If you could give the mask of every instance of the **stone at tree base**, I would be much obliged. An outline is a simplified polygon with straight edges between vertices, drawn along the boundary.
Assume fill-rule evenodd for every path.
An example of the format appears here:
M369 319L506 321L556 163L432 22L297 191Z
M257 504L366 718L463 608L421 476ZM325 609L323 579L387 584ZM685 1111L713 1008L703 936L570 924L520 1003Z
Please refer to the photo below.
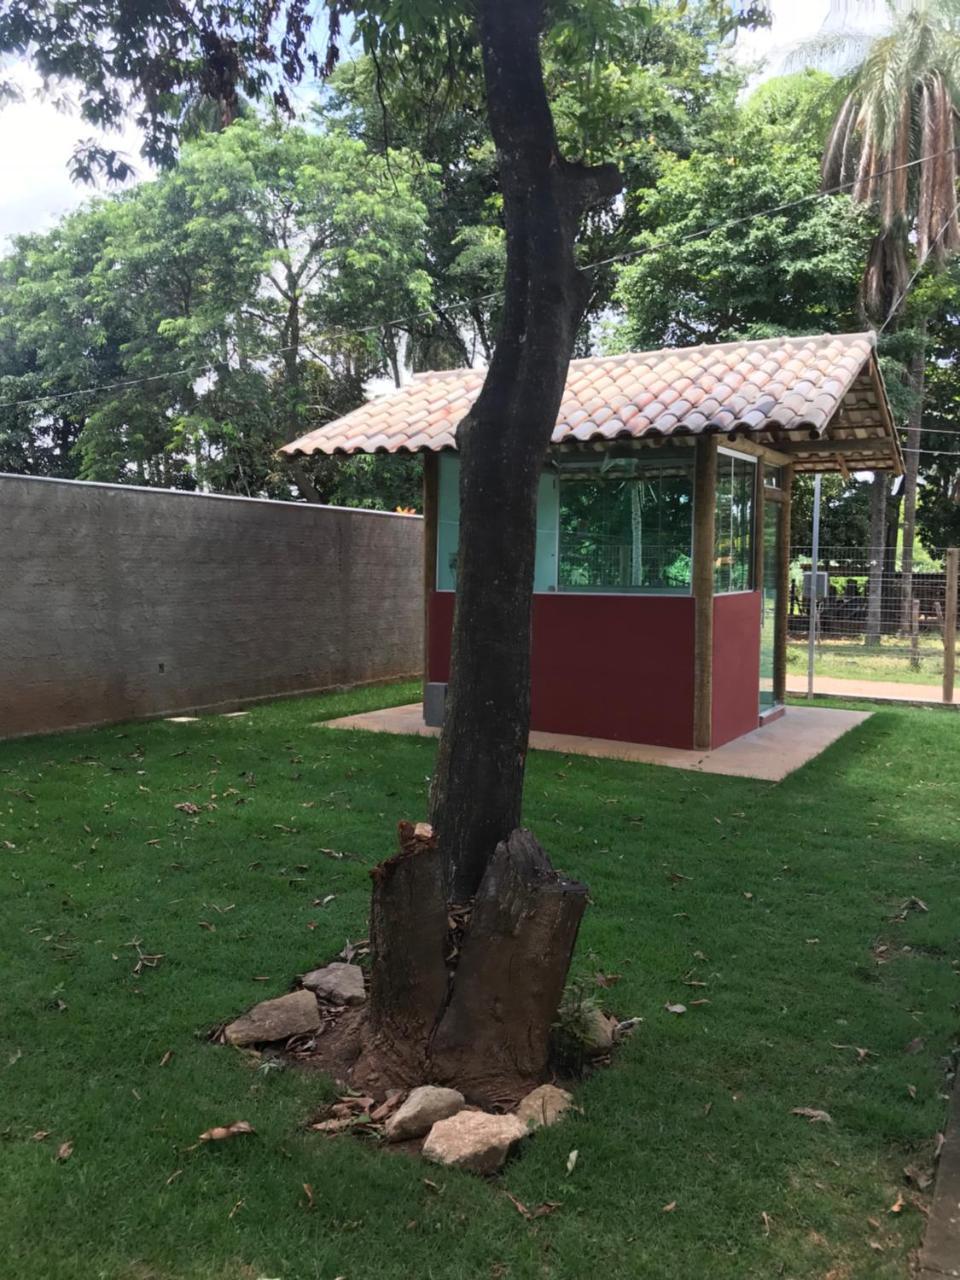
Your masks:
M224 1035L228 1043L239 1045L282 1040L298 1034L305 1034L318 1028L321 1020L316 998L311 991L301 990L261 1002L225 1028Z
M463 1095L456 1090L429 1085L414 1088L398 1110L386 1121L385 1136L390 1141L398 1141L420 1137L428 1133L435 1123L455 1115L463 1109L465 1102Z
M303 986L322 998L338 1004L355 1005L363 1003L365 999L364 976L360 966L341 962L334 962L326 966L312 971L302 976L301 981Z
M534 1129L555 1124L573 1104L573 1095L558 1087L550 1084L545 1084L530 1092L516 1107L515 1114L528 1128Z
M614 1044L614 1033L618 1025L618 1021L598 1009L592 1009L586 1014L583 1032L584 1039L583 1043L585 1051L593 1055L602 1055L611 1051Z
M440 1164L486 1175L497 1173L503 1165L512 1147L529 1132L526 1125L515 1114L498 1115L477 1111L464 1110L453 1116L434 1123L421 1150L424 1157Z

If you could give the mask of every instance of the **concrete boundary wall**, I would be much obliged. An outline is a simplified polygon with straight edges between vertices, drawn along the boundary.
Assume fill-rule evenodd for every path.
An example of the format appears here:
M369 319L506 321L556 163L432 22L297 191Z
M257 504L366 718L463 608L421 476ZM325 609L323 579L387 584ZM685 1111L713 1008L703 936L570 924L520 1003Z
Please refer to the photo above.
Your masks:
M423 526L421 518L322 506L0 474L0 738L203 709L231 709L256 700L417 675L422 669Z

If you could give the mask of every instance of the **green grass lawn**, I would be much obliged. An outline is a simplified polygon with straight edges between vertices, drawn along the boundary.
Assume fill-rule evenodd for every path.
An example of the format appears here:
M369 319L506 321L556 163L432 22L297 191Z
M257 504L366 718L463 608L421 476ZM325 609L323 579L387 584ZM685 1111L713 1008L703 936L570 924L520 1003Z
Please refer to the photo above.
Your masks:
M814 674L832 678L903 683L940 686L943 678L943 645L940 636L923 636L919 643L919 667L912 667L909 641L898 637L885 637L879 648L865 648L862 639L827 638L817 646ZM788 646L788 674L806 676L808 656L807 642L792 641Z
M369 866L392 851L395 819L423 816L433 742L315 728L317 719L413 698L410 685L261 706L242 718L208 717L195 724L150 723L0 744L0 973L0 1275L18 1280L472 1280L604 1277L712 1280L904 1277L923 1222L903 1179L904 1165L927 1165L945 1114L945 1062L955 1043L960 987L956 889L960 819L958 724L947 712L886 709L780 786L536 752L530 760L526 815L561 868L588 881L593 893L575 964L580 977L617 972L623 979L602 996L617 1013L645 1019L613 1064L578 1089L582 1114L534 1137L500 1180L484 1182L356 1142L305 1132L301 1124L332 1092L323 1078L294 1070L259 1071L256 1056L205 1042L204 1032L365 935ZM201 1130L241 1118L254 1124L257 1135L192 1150ZM504 1190L531 1206L555 1200L557 1211L530 1224L519 1215ZM790 1113L795 1106L826 1109L834 1123L815 1125ZM135 941L159 962L136 973ZM911 896L929 907L891 919ZM681 1017L663 1011L668 1000L689 1006ZM204 806L195 817L174 808L183 801ZM902 1189L909 1199L900 1214L888 1212Z

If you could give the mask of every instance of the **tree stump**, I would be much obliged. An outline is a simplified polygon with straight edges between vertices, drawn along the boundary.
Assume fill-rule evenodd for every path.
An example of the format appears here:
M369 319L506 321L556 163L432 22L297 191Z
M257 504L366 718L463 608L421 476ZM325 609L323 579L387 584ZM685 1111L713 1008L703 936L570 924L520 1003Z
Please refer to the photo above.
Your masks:
M374 868L370 936L373 958L364 1044L353 1073L354 1082L373 1089L416 1083L442 1083L456 1086L471 1102L512 1104L546 1077L551 1035L587 898L586 886L558 875L532 833L518 829L496 847L472 904L445 903L442 861L428 828L401 824L401 853Z

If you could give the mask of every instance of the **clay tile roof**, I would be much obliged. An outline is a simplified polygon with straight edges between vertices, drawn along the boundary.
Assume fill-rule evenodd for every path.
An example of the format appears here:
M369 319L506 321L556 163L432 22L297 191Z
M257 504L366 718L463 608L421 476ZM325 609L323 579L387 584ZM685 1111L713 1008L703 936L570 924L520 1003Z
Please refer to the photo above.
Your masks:
M870 465L899 469L903 462L876 362L873 333L769 339L574 360L570 364L566 388L552 439L555 444L609 440L621 436L658 438L718 432L758 437L777 448L793 433L798 468L810 470L837 465L823 445L810 447L802 457L802 442L821 437L852 408L867 410L876 451ZM374 400L282 447L285 455L436 451L455 447L456 426L477 398L484 376L483 370L455 370L416 374L404 388ZM856 440L862 454L862 432ZM839 435L837 453L843 452Z

